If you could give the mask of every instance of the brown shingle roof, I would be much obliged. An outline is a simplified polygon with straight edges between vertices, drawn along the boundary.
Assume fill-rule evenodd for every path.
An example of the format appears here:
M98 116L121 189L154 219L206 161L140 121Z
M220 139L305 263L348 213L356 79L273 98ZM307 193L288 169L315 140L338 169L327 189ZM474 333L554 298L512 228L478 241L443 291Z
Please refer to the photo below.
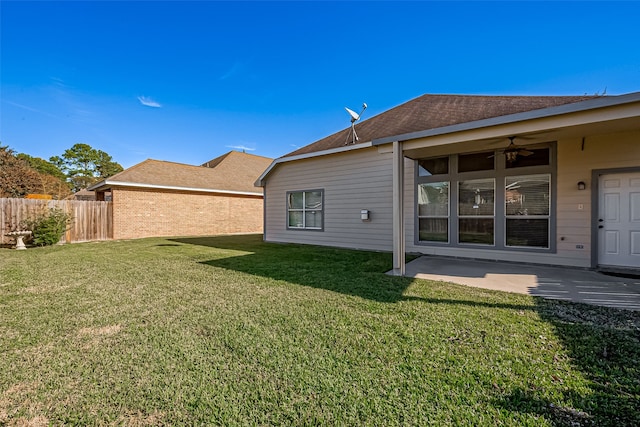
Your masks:
M210 165L206 168L212 168L227 180L243 185L247 189L241 191L257 191L253 183L271 163L273 159L256 155L235 151L230 152L202 165Z
M469 95L434 95L426 94L384 112L378 115L356 124L356 131L360 143L369 142L376 139L437 128L491 118L573 103L591 99L597 96L491 96ZM329 149L343 147L347 141L351 142L350 127L345 129L285 155L284 157L312 153Z
M254 187L254 183L259 176L270 164L272 159L254 155L232 151L215 159L214 167L195 166L172 162L149 159L131 167L107 179L105 184L109 186L116 186L120 183L127 184L140 184L140 186L151 186L206 190L210 191L214 190L256 193L260 191Z

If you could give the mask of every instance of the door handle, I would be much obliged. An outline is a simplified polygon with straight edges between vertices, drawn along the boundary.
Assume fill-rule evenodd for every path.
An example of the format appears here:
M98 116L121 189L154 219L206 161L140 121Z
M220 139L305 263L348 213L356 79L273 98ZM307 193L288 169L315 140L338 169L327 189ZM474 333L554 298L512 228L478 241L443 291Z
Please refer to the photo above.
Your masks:
M603 222L604 220L603 219L599 219L598 222Z
M603 225L599 225L598 227L599 229L603 229L605 227Z

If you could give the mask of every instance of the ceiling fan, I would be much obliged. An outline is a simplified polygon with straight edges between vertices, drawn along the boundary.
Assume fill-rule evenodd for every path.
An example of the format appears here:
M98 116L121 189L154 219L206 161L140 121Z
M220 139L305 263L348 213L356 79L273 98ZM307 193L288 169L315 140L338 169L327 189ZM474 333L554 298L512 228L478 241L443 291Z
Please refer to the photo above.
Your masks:
M507 138L510 140L509 146L499 152L505 155L507 162L512 162L516 161L518 156L522 156L525 157L534 154L533 152L521 147L515 145L514 140L517 136L511 136ZM493 157L496 155L492 155L488 157Z

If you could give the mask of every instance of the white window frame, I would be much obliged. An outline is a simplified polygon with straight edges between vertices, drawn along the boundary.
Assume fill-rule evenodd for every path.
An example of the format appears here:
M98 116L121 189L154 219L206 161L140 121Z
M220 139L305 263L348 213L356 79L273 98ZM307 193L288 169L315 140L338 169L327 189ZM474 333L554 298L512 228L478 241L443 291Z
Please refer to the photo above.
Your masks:
M287 230L297 230L320 231L324 231L324 189L312 189L310 190L305 190L287 191L285 203L286 207L286 226ZM306 207L306 193L319 192L321 193L321 203L319 209L311 209ZM309 212L313 212L320 215L321 227L306 226L306 214ZM302 193L302 208L289 208L289 201L292 194L299 194ZM302 226L291 226L289 222L290 214L292 212L302 212Z

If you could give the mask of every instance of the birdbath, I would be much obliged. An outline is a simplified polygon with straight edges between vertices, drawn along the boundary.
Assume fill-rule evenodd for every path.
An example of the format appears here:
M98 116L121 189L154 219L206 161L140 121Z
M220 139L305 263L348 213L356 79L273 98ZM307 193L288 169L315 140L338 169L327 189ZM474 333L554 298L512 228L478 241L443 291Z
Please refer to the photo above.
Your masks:
M16 239L16 245L15 249L18 250L26 250L27 248L24 243L23 238L32 234L32 232L30 231L14 231L4 234L7 236L15 237Z

